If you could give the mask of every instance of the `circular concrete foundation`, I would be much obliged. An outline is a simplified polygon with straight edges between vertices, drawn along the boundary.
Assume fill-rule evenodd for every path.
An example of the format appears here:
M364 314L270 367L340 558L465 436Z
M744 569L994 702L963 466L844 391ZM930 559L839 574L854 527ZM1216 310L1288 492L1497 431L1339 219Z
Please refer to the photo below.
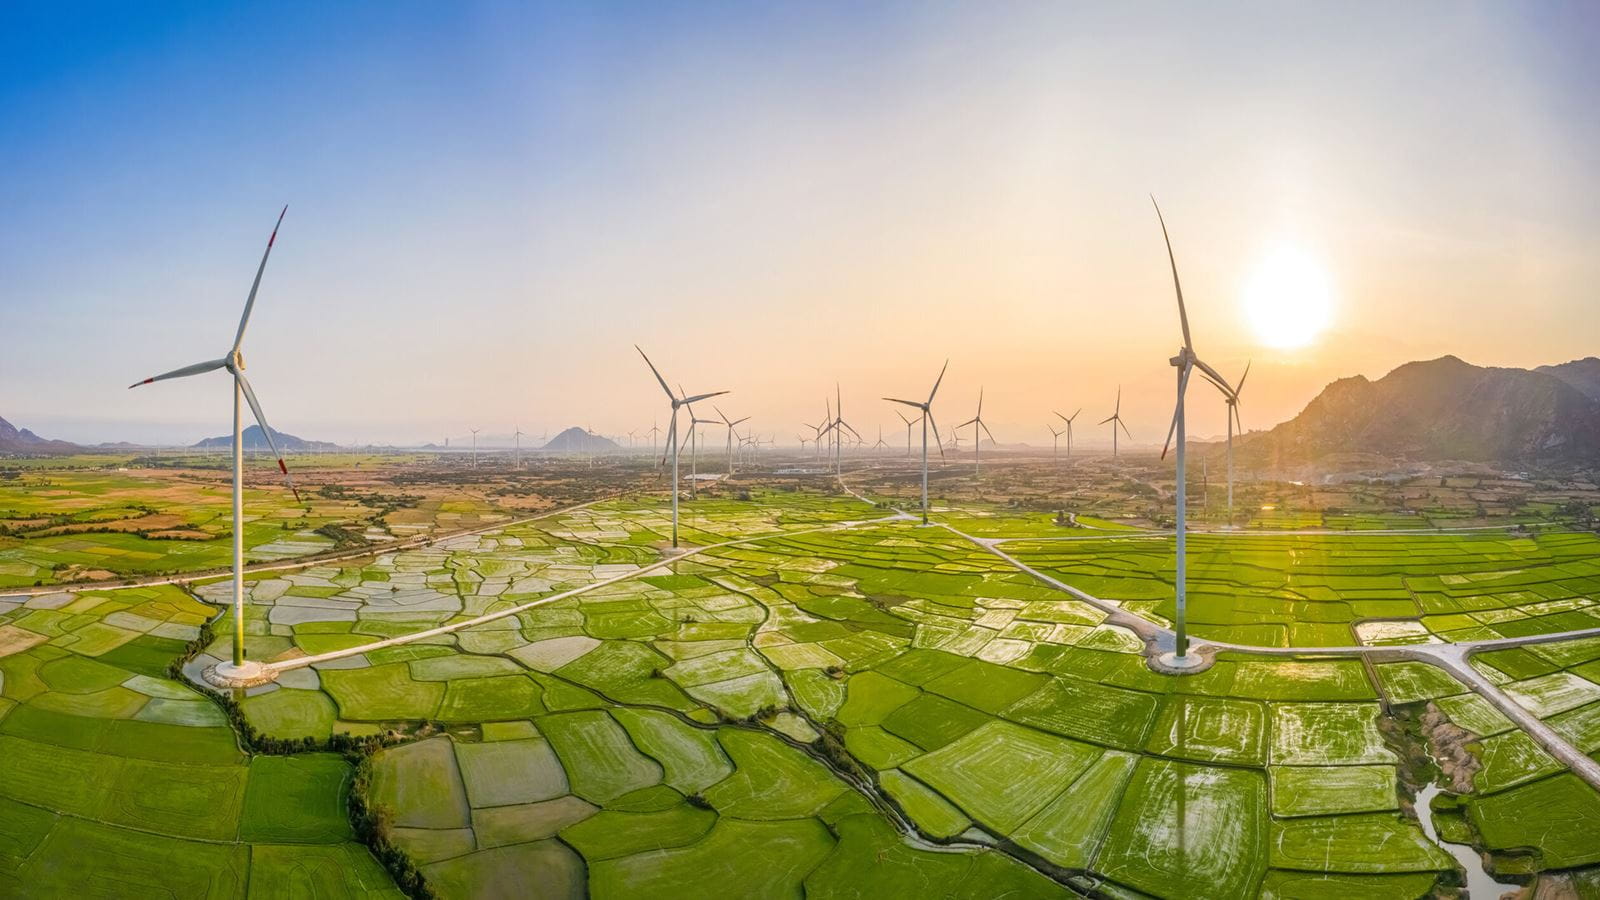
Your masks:
M1210 668L1215 658L1214 650L1208 651L1202 648L1191 646L1188 653L1180 657L1173 651L1168 651L1146 657L1150 668L1160 673L1176 675L1196 674Z
M224 662L208 667L203 671L202 676L206 682L216 687L227 689L249 688L270 683L276 679L278 671L259 662L248 660L236 667L232 662Z

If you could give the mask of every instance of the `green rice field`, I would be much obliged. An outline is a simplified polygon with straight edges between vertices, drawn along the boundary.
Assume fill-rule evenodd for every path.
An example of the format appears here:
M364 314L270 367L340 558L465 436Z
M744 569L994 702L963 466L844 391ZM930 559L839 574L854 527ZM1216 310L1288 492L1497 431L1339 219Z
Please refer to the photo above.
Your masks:
M1318 655L1315 647L1465 640L1600 628L1587 595L1600 570L1600 545L1592 535L1198 535L1191 541L1193 631L1200 636L1294 650L1276 657L1230 649L1199 675L1163 676L1146 665L1143 642L1100 608L1044 583L957 532L917 524L842 494L756 490L750 500L707 497L684 504L682 535L695 552L662 566L671 516L660 498L617 499L487 533L353 562L250 577L245 622L250 657L282 663L333 653L238 696L240 714L256 733L312 749L284 756L243 752L221 706L165 673L209 620L216 636L184 669L190 675L232 653L226 584L0 598L0 894L64 886L64 854L94 849L129 886L180 869L179 896L394 893L389 874L351 830L349 793L383 812L387 836L439 897L540 896L1164 897L1447 896L1463 878L1453 857L1424 835L1410 803L1417 782L1437 778L1398 715L1427 712L1466 732L1471 784L1437 806L1440 834L1487 850L1501 879L1600 867L1600 796L1478 695L1434 665ZM1156 623L1171 615L1169 540L1110 529L1071 541L1047 540L1037 526L963 514L948 523L996 539L1023 563ZM1477 653L1472 662L1507 694L1590 755L1600 751L1600 637ZM319 749L338 736L396 735L360 765ZM375 641L458 624L444 635L368 650ZM1362 631L1371 622L1411 623L1415 632Z

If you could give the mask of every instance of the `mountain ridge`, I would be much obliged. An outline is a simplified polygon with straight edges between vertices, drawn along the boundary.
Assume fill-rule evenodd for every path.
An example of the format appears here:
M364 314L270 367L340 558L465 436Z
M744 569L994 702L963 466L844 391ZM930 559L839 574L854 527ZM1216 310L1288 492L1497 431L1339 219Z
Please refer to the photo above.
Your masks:
M1406 362L1375 381L1358 375L1332 381L1293 418L1263 432L1253 432L1235 446L1247 462L1258 464L1303 464L1339 454L1363 453L1410 461L1452 460L1520 464L1571 464L1600 462L1600 358L1532 369L1475 366L1449 354L1432 360Z

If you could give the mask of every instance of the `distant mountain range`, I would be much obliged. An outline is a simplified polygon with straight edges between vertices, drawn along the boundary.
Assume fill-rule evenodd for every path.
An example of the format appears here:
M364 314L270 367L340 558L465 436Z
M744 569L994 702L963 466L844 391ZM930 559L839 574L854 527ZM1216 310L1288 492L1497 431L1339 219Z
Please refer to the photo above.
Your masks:
M337 445L331 442L315 441L308 440L279 431L274 431L274 437L280 451L337 450ZM250 425L241 433L241 446L248 450L270 450L259 425ZM232 448L232 435L223 435L202 440L193 445L196 448Z
M1600 359L1590 358L1533 369L1477 367L1451 355L1402 365L1374 382L1360 375L1332 382L1293 419L1265 432L1253 433L1236 442L1236 453L1249 464L1271 466L1311 464L1349 454L1365 454L1406 461L1465 461L1504 464L1555 465L1600 463Z
M24 455L41 455L70 454L82 450L77 445L64 441L41 438L27 429L19 429L0 417L0 453Z
M620 446L610 439L591 433L580 427L570 427L549 440L542 449L546 451L574 453L599 453L620 450Z

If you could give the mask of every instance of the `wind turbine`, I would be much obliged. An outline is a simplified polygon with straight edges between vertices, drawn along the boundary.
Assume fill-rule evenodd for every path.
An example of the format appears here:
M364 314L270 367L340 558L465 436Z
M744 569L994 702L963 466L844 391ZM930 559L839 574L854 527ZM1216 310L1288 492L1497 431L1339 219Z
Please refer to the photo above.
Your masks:
M896 413L906 425L907 429L906 457L910 457L912 453L912 426L916 424L920 420L920 416L916 419L910 419L896 408Z
M1237 400L1236 392L1219 373L1199 358L1194 351L1176 263L1165 224L1153 195L1152 200L1160 222L1172 272L1184 345L1168 362L1177 369L1177 388L1174 414L1163 456L1176 435L1176 510L1175 649L1173 654L1163 656L1163 663L1181 669L1198 665L1200 661L1187 655L1188 641L1186 631L1186 462L1185 392L1190 374L1198 368L1202 376L1223 392L1231 404Z
M1233 459L1233 448L1234 426L1237 421L1239 435L1243 434L1242 420L1239 418L1238 405L1243 386L1247 378L1251 363L1247 361L1247 365L1238 384L1234 386L1232 394L1225 396L1228 420L1227 455L1227 506L1228 524L1231 529L1234 523L1233 516L1234 466Z
M882 399L916 408L921 411L920 421L923 423L922 436L922 520L924 525L928 525L928 428L931 423L934 430L935 443L940 451L941 459L944 458L942 443L937 430L937 426L931 412L931 405L948 367L947 359L926 401L920 402L888 397Z
M672 413L668 431L668 443L672 450L673 473L672 478L672 541L674 549L679 546L678 534L679 506L679 459L676 427L679 407L689 403L728 393L726 390L696 395L692 397L675 395L659 372L642 349L635 345L638 351L669 398Z
M520 426L514 426L514 438L516 443L515 460L515 467L520 470L521 469L520 446L520 437L524 435L520 430Z
M472 466L476 468L477 464L476 435L479 433L480 429L469 429L472 435Z
M233 378L233 424L232 443L233 465L232 506L234 634L232 661L218 664L215 674L220 682L229 686L242 685L260 676L260 664L246 661L244 647L245 626L243 578L243 457L240 397L247 402L262 433L277 460L279 469L298 502L300 498L257 399L243 372L245 368L241 347L265 267L287 207L285 206L275 224L248 295L232 346L224 357L183 367L130 385L129 389L158 381L190 376L225 368Z
M1060 430L1055 429L1054 426L1047 423L1047 427L1051 432L1053 436L1053 444L1052 457L1053 461L1057 460L1059 456L1059 439L1062 434L1066 433L1066 429Z
M656 448L658 445L658 438L660 431L655 421L653 420L651 429L648 431L652 438L651 451L652 457L654 456Z
M737 420L729 421L726 415L714 404L713 408L721 419L727 430L727 442L728 476L734 475L733 443L734 426L748 420L750 417L746 416Z
M971 419L957 426L957 429L970 425L974 425L974 452L975 474L979 473L981 444L980 430L994 440L993 435L981 418L981 413L983 402L983 388L980 386L980 395L976 415Z
M881 455L878 451L880 451L887 446L886 442L883 440L882 427L880 424L878 431L878 437L876 442L873 446L874 454L875 457Z
M684 439L689 442L691 454L691 499L697 499L697 487L698 481L697 470L698 426L702 424L719 424L717 420L709 419L702 419L695 415L691 404L687 400L685 404L690 414L690 434ZM680 383L679 392L684 393Z
M1057 417L1062 419L1066 425L1066 433L1068 444L1068 457L1071 458L1072 454L1073 436L1072 438L1073 423L1076 418L1082 411L1081 407L1071 417L1063 416L1059 411L1053 412Z
M858 443L864 443L864 440L856 429L842 418L842 397L838 383L836 381L836 398L834 408L835 419L833 421L836 436L835 449L835 463L836 475L842 471L842 453L844 446L844 429L848 430L855 438Z
M1112 433L1113 435L1113 455L1115 460L1118 454L1117 431L1119 426L1131 439L1131 435L1126 428L1125 424L1120 417L1120 384L1117 393L1117 398L1113 416L1101 421L1099 424L1113 423Z

